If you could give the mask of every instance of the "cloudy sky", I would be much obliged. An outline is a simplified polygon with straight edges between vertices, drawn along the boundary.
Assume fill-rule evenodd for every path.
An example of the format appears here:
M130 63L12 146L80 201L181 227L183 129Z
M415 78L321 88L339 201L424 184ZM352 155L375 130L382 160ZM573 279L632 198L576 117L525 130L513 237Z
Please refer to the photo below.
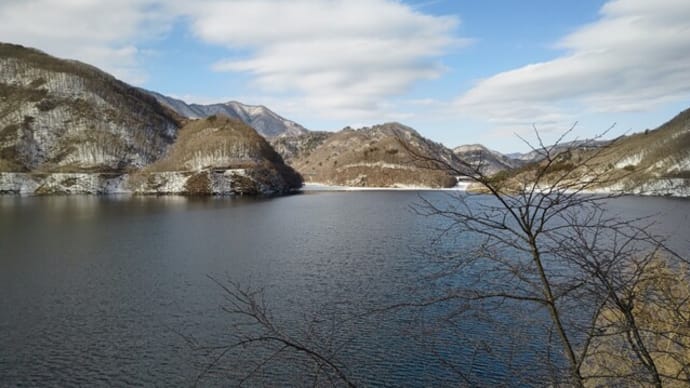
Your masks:
M609 136L656 127L690 105L690 0L582 0L576 1L520 0L195 0L1 0L0 5L0 40L35 47L57 56L77 59L97 66L130 83L193 102L208 103L232 100L264 105L312 130L332 130L395 120L410 125L425 135L448 146L479 142L504 152L526 150L516 133L528 137L535 126L549 139L577 122L575 135L580 138L590 137L616 124Z

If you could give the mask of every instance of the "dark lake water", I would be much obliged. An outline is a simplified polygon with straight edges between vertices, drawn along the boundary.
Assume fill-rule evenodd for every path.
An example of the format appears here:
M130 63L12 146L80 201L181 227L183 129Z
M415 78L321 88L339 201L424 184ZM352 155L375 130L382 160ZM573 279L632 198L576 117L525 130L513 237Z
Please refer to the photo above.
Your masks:
M207 199L119 197L0 197L0 386L35 385L193 386L216 353L191 344L215 346L230 343L233 333L222 289L209 278L232 279L256 287L265 287L265 297L277 320L296 332L315 314L338 317L402 300L411 292L432 292L419 279L429 271L430 263L419 250L428 246L437 233L438 220L413 214L409 206L419 202L419 192L386 191L378 192L318 192L268 199L220 198ZM422 336L433 316L417 316L398 313L335 327L333 338L344 345L339 356L357 381L365 385L398 386L463 385L452 368L468 370L487 385L539 385L531 379L522 380L507 370L516 365L525 376L536 367L530 357L510 357L512 365L491 357L472 357L476 353L451 330L434 331ZM669 236L673 247L680 252L689 252L690 200L625 197L610 204L613 210L632 215L656 214L659 231ZM252 356L241 351L226 356L199 379L199 385L234 385L249 371L243 363ZM504 355L528 344L500 347L491 329L468 321L461 326L462 334L486 339L485 346L499 346L494 354ZM288 366L247 385L303 385L305 381L294 379ZM427 199L445 201L443 192L423 192ZM462 251L463 241L453 241L455 250Z

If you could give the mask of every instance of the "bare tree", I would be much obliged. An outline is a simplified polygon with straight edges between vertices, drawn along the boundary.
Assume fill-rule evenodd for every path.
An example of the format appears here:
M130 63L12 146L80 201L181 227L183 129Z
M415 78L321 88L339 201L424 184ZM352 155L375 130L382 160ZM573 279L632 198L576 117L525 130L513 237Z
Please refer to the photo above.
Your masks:
M226 302L222 309L229 314L232 339L228 344L214 344L210 346L202 346L194 339L185 337L195 350L208 352L211 359L197 377L195 385L199 384L206 375L221 364L234 352L239 353L248 365L244 368L244 372L237 382L239 386L257 384L253 379L260 379L265 371L282 369L290 374L290 378L299 378L303 380L303 385L356 387L345 366L338 360L338 352L345 345L336 340L335 332L340 319L319 316L309 319L305 318L298 327L293 327L291 331L288 325L275 318L264 299L264 290L244 286L232 280L220 281L209 275L209 279L223 290ZM300 373L296 374L294 369L301 369Z
M621 176L612 174L601 162L613 143L602 145L596 141L563 144L572 127L552 146L545 145L535 130L538 144L529 146L543 157L541 161L511 172L488 175L481 159L470 162L419 154L407 144L404 133L399 134L400 145L409 153L411 163L446 172L473 182L470 192L450 194L443 200L422 197L414 209L417 214L438 218L439 231L427 255L436 271L422 279L425 285L443 285L439 287L423 287L425 292L408 295L403 302L363 312L362 315L383 314L406 309L421 311L442 307L443 314L433 314L436 327L457 328L467 316L489 323L513 344L508 352L494 353L489 344L474 343L470 358L482 353L508 358L506 365L521 357L538 360L542 370L539 378L550 380L552 384L581 387L606 385L679 386L690 384L690 290L685 259L666 247L664 239L652 233L652 218L629 219L609 212L607 204L624 193L612 191L603 194L598 191L615 183ZM254 345L279 353L292 352L304 355L315 367L317 377L324 373L328 382L354 386L347 370L336 358L339 347L308 330L298 336L289 334L275 323L259 294L232 283L230 288L221 284L229 297L231 314L246 317L253 329L230 347ZM477 385L472 359L463 367L439 353L439 360L457 373L460 382L467 385ZM450 239L462 242L462 250L452 244L440 243ZM268 352L262 367L273 360L273 353ZM466 335L460 330L455 330L458 339ZM512 371L518 379L522 370ZM516 362L515 368L525 367Z
M609 187L620 178L600 163L614 143L598 147L597 142L578 142L576 146L563 146L563 141L572 128L552 146L546 146L535 130L539 145L527 144L542 156L541 161L508 174L487 175L482 160L469 163L459 160L450 162L420 154L406 147L414 163L420 163L473 181L475 193L455 195L447 201L423 200L416 210L419 214L446 219L443 236L464 236L465 241L476 241L473 251L453 256L448 262L450 270L442 273L446 277L457 276L458 271L487 275L481 282L458 286L445 295L425 301L425 306L454 297L469 300L500 301L511 300L516 307L533 304L548 312L548 333L555 334L567 367L568 384L582 387L609 377L610 381L634 381L659 387L666 381L689 383L685 368L674 368L671 373L660 369L654 351L655 336L666 335L677 339L681 334L676 330L673 334L653 333L641 324L638 313L651 307L662 308L658 299L639 297L644 284L652 284L659 272L650 270L657 257L683 259L665 247L663 239L650 233L650 219L629 219L608 213L606 204L623 193L612 191L595 194L599 189ZM601 337L618 337L618 355L631 365L629 374L609 375L592 373L592 359L601 355ZM688 363L686 343L675 340L675 351L667 356L679 364ZM682 312L687 300L668 297L663 301L665 310ZM688 280L684 275L672 279L664 278L676 286ZM401 133L401 146L406 145ZM686 315L677 312L676 317Z

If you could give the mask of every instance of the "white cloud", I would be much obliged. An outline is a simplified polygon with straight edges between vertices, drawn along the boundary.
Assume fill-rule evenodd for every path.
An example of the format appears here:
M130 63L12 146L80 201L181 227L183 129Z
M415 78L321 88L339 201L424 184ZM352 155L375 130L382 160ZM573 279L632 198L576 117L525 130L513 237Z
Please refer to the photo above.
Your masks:
M558 42L557 47L565 50L567 54L550 61L533 64L495 75L479 82L456 101L456 108L468 115L487 119L504 126L521 126L528 124L570 123L584 112L614 112L648 110L666 102L687 97L690 93L690 3L686 0L616 0L605 4L600 11L600 19L575 31Z
M85 0L3 0L0 4L0 40L42 49L53 55L83 61L96 66L132 83L141 83L146 75L141 71L139 61L142 51L137 44L141 40L164 33L169 24L169 20L154 1L129 0L107 1Z
M305 111L331 118L362 120L392 114L387 98L402 94L417 81L439 77L446 70L438 59L450 49L469 42L453 36L459 20L452 16L432 16L397 0L142 0L2 0L0 4L0 39L42 49L53 55L81 60L103 69L128 82L140 84L147 78L142 65L142 47L153 38L164 36L176 21L189 28L200 41L226 49L231 57L210 65L215 71L247 74L256 95L286 96L302 105Z
M305 108L322 115L362 119L382 114L387 108L382 104L388 97L403 94L415 81L436 78L446 70L437 60L451 47L468 42L452 37L459 20L454 17L425 15L398 1L389 0L239 0L230 2L209 0L203 3L178 3L175 11L189 15L193 32L203 41L242 51L246 54L220 61L213 66L216 71L245 72L252 77L254 85L263 93L288 93L305 104Z

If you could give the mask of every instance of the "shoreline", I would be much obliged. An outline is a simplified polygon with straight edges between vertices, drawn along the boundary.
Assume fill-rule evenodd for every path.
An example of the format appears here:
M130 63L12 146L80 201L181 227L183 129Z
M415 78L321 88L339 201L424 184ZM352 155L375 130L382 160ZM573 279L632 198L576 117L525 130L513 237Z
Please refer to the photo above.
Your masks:
M22 196L49 195L148 195L154 196L169 195L197 196L206 194L212 196L252 195L251 193L241 193L232 187L233 179L225 174L210 174L208 193L190 192L186 184L192 172L163 172L152 174L152 178L156 178L152 187L131 187L127 183L130 174L88 173L47 173L43 174L19 173L0 173L0 195L18 195ZM453 187L446 188L406 185L398 185L391 187L365 187L332 185L320 182L305 182L302 187L286 191L280 190L270 190L266 187L253 194L256 195L276 195L293 193L340 192L426 191L480 193L474 190L469 190L470 183L462 182ZM690 199L690 179L680 182L669 180L650 183L632 190L626 190L619 187L613 187L582 191L585 195L608 195L613 194L627 196L668 198Z
M407 186L403 185L394 187L367 187L345 186L332 185L316 182L303 183L302 188L298 189L298 192L351 192L374 191L438 191L461 192L468 192L469 183L463 183L450 188L436 188L420 186ZM590 195L603 195L618 194L624 196L628 196L652 198L667 198L686 199L690 200L690 189L684 188L670 188L668 187L660 188L649 187L641 190L621 191L611 188L605 188L597 190L590 190L582 191L581 194Z
M414 186L402 185L391 187L369 187L347 186L341 186L315 182L311 182L307 183L305 182L299 191L306 192L333 191L349 192L352 191L466 191L468 185L459 185L448 188L437 188L421 186Z

